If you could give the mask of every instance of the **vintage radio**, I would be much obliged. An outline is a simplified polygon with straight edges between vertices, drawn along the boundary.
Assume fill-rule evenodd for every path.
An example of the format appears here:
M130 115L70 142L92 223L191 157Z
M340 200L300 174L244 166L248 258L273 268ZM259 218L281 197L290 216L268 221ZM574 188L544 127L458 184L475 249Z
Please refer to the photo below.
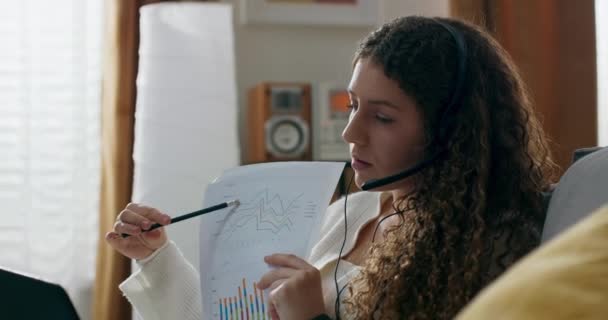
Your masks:
M247 123L246 140L247 141L245 163L252 163L291 160L312 160L311 137L311 88L309 84L297 83L261 83L249 90L248 95Z

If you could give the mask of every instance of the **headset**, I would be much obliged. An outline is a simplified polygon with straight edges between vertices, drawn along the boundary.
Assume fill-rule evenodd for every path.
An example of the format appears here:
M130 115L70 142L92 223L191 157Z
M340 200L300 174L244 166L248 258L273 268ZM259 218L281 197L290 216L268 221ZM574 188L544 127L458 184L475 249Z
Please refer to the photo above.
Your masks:
M439 159L439 158L447 149L447 144L448 136L453 128L453 122L451 118L458 110L461 106L464 84L466 76L468 55L465 41L463 35L448 23L435 19L433 20L449 32L455 43L458 57L457 71L454 88L452 90L448 105L444 109L438 124L437 134L434 142L441 144L437 152L413 166L395 174L378 179L374 179L364 182L361 189L365 191L372 190L393 183L411 176L423 170ZM335 309L336 319L340 320L340 296L342 292L348 285L347 283L342 289L339 289L337 278L337 272L342 253L346 242L347 234L347 222L346 205L348 196L348 192L345 197L344 208L345 232L343 243L339 253L334 272L334 279L337 296L336 295ZM354 179L354 172L346 189L350 190L350 185ZM383 218L380 222L392 215L400 213L396 212Z

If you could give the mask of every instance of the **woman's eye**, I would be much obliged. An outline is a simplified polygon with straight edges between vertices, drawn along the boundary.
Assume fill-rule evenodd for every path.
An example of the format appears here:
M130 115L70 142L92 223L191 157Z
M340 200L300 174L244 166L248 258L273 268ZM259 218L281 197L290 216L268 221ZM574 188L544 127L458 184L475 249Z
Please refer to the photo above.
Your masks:
M375 116L377 120L383 123L389 123L393 122L393 119L381 114L376 114L376 116Z

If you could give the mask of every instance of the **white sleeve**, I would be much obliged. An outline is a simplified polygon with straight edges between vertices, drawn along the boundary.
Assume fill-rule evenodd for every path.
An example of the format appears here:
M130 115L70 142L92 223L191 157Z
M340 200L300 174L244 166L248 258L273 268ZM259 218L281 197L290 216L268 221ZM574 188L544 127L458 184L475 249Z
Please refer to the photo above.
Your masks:
M136 311L144 320L183 319L200 320L202 316L200 284L198 271L186 260L173 241L168 241L167 245L156 251L152 257L138 262L140 268L118 286Z

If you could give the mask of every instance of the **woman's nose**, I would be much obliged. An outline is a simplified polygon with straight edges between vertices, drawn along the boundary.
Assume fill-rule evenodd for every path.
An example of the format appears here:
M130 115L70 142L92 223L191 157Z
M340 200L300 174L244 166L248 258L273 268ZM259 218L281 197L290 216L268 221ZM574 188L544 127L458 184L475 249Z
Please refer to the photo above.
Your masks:
M364 124L362 123L362 119L355 113L350 116L347 124L342 133L342 137L345 142L349 143L358 144L360 145L365 143L366 137L366 132Z

